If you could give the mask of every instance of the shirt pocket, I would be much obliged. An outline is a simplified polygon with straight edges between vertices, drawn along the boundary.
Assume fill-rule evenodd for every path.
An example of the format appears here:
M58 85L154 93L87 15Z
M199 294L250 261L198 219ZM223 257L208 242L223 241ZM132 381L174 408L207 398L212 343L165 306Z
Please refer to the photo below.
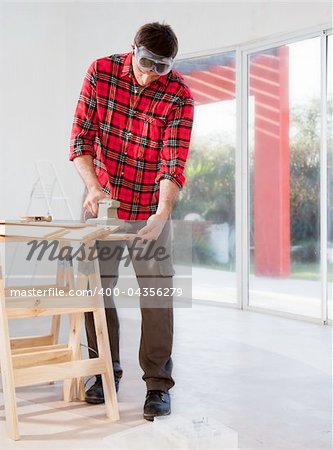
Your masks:
M160 118L151 116L149 115L144 115L143 118L144 124L144 128L146 132L147 137L151 140L160 143L161 140L162 142L165 125L165 121Z
M162 119L145 114L141 116L143 124L142 130L141 143L139 153L139 158L143 158L147 160L147 161L156 162L160 159L160 153L162 146L163 138L165 127L165 123Z

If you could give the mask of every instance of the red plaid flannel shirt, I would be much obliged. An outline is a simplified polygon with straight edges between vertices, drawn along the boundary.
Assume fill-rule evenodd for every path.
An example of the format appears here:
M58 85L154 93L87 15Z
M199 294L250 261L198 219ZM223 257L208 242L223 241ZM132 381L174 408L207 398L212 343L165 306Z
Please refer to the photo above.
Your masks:
M163 178L169 179L181 188L185 184L184 168L188 153L193 119L194 102L189 89L179 74L174 70L145 87L138 86L132 70L132 52L98 59L90 66L85 77L76 110L71 136L70 161L82 155L92 155L97 176L103 190L112 198L120 201L119 218L130 220L146 219L156 212L159 195L159 181Z

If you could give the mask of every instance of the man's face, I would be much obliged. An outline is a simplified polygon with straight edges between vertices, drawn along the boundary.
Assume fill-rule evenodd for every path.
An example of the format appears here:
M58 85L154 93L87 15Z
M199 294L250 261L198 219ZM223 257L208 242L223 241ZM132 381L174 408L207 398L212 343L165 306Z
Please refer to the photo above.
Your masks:
M159 78L161 76L152 70L143 72L138 66L138 65L134 56L133 54L132 61L132 65L134 74L137 81L139 85L143 86L147 86L148 85Z
M146 86L159 78L160 76L168 74L171 70L173 66L174 62L174 58L161 56L154 53L149 50L143 46L139 46L132 44L133 52L132 65L134 74L139 84L143 86Z

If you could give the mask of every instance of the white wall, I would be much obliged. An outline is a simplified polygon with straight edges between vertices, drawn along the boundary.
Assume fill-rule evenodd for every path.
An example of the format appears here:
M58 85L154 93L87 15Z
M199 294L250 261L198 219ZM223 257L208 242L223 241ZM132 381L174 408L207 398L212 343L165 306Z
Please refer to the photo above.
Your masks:
M135 2L115 2L103 3L81 2L59 3L24 3L6 2L1 4L1 110L0 114L1 132L1 164L0 217L15 218L25 212L31 188L35 178L34 165L36 160L47 159L54 163L75 212L78 218L82 185L72 163L68 162L68 151L69 137L73 114L85 71L93 59L116 52L129 51L132 38L138 27L149 21L164 20L172 25L180 40L180 56L195 52L204 52L212 49L223 48L278 34L290 32L328 23L331 17L331 4L327 2L286 3L270 2L257 3L251 2L155 2L151 3Z

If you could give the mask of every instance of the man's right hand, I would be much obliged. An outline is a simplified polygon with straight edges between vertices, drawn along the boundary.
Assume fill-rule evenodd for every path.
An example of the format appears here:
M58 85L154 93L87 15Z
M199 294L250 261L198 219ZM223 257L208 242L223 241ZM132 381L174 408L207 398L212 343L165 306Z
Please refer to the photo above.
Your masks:
M95 187L89 190L88 189L88 193L83 205L84 210L88 212L93 216L91 217L97 217L98 213L98 201L102 199L110 199L110 196L105 193L102 189L95 188Z
M110 196L103 191L98 179L95 169L92 155L82 155L79 157L75 157L74 162L75 166L83 180L87 189L88 194L83 204L84 213L88 213L92 217L97 217L98 213L98 201L105 198L110 199ZM86 214L83 215L86 217Z

